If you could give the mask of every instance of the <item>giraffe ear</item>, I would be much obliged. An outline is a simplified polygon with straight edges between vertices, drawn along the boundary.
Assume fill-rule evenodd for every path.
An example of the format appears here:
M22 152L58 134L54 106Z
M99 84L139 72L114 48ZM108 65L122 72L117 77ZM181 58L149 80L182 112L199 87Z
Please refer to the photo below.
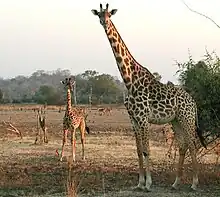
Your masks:
M93 9L91 11L94 15L98 15L99 14L97 10Z
M65 84L65 81L63 80L61 81L60 82L60 83Z
M118 9L112 9L110 12L111 16L112 15L116 14L117 10Z

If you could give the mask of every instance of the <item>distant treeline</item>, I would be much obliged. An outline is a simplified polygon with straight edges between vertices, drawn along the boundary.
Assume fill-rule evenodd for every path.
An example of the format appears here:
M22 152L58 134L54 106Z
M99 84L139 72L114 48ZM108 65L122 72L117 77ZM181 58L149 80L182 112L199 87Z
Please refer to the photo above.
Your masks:
M64 70L58 69L57 70L50 72L42 70L39 70L33 73L30 77L22 76L18 76L14 78L10 79L0 79L0 103L32 103L54 105L61 105L65 104L65 90L63 86L60 82L62 80L66 77L70 77L72 73L68 70ZM83 73L73 76L76 81L76 94L77 104L89 104L90 99L93 104L108 104L123 103L123 96L125 92L124 84L116 77L114 77L108 74L99 74L97 71L88 70Z

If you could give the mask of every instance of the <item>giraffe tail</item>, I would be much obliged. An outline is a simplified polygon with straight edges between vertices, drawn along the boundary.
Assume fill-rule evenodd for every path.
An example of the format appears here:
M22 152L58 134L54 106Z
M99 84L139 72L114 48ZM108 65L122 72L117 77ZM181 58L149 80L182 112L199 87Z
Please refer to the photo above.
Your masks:
M195 104L195 108L196 120L196 132L202 145L206 150L207 148L205 141L205 138L204 138L202 129L199 128L198 119L198 114L197 107Z
M85 126L85 128L88 134L90 134L90 128L87 126Z
M201 129L197 126L196 129L197 134L202 145L206 150L207 148L207 146L206 145L204 136L201 134L203 133Z

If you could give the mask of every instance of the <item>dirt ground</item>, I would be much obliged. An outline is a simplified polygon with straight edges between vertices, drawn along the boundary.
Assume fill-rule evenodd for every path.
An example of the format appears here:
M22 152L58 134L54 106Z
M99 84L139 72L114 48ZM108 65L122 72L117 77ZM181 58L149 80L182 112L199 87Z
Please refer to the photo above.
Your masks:
M140 197L144 196L155 197L170 197L184 196L189 197L198 196L202 197L209 196L209 197L220 196L220 166L215 164L215 155L210 153L201 159L198 191L193 192L189 189L191 184L192 176L192 169L189 161L184 166L184 175L180 189L177 191L172 191L170 187L175 178L175 166L172 159L167 158L165 155L168 148L165 142L165 138L161 131L161 126L155 125L151 127L151 167L153 183L151 192L133 191L132 189L138 182L138 163L135 142L128 117L126 111L121 109L113 109L112 114L100 116L97 111L93 110L89 113L88 122L91 132L86 138L86 161L81 161L81 147L79 135L77 135L77 152L76 161L73 165L73 178L77 187L78 196L97 196ZM47 111L47 123L49 135L49 143L45 145L34 145L36 130L36 113L31 110L27 111L0 111L0 120L8 121L10 118L13 123L23 134L23 140L1 126L0 131L1 136L0 141L0 196L31 196L50 197L67 196L67 181L68 177L66 160L59 162L56 153L56 149L61 150L62 136L62 119L64 112L52 111ZM66 156L70 155L70 142L66 148Z

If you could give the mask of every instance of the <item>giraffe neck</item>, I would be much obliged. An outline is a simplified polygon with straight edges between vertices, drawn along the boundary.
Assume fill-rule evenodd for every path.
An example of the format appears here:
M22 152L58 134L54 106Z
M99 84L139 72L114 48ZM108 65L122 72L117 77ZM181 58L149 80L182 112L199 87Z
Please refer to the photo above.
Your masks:
M121 37L111 20L109 20L109 25L107 30L105 31L109 41L115 57L117 65L124 82L127 89L129 90L131 89L131 85L136 83L139 78L144 76L145 80L150 81L155 78L151 72L146 68L142 66L134 59Z
M69 114L72 110L71 96L71 92L69 87L67 90L67 101L66 112Z

